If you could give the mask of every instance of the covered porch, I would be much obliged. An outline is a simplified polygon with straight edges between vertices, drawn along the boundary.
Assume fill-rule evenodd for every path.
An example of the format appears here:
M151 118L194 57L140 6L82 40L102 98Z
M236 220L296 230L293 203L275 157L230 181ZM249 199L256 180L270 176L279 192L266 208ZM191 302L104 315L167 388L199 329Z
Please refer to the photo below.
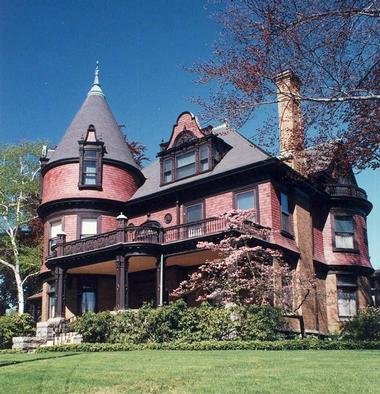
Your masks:
M97 312L113 310L138 309L145 303L150 303L156 306L160 306L172 299L170 295L188 275L195 271L200 264L213 257L213 252L203 250L177 255L119 255L115 259L68 268L60 266L54 267L54 274L47 283L45 295L48 309L47 318L57 317L71 319L86 312ZM187 304L196 306L197 294L191 294L186 297Z

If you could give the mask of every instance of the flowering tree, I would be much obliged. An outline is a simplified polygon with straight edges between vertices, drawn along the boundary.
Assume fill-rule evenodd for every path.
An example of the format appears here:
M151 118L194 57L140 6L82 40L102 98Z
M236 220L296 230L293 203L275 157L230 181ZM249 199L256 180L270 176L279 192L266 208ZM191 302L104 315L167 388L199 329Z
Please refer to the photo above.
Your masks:
M306 142L309 146L318 145L321 150L331 150L331 146L322 143L329 141L339 141L343 159L361 169L367 167L380 168L380 61L380 1L373 0L222 0L220 10L216 16L223 29L212 58L191 69L200 76L200 83L214 82L209 102L198 101L204 106L206 118L226 118L239 127L252 118L257 110L266 107L262 114L267 117L267 121L256 137L270 149L277 140L277 118L278 86L275 76L287 69L291 69L299 76L303 88L293 96L287 91L281 93L301 102L303 110L303 125L305 130Z
M252 219L255 215L254 210L233 210L221 216L225 219L226 227L231 230L219 243L207 242L199 242L196 247L216 252L217 257L204 263L172 292L172 296L180 297L193 292L198 294L197 301L210 301L220 304L237 304L274 305L279 306L288 312L296 312L306 300L314 286L314 277L303 277L282 260L281 254L276 250L257 245L257 240L269 240L270 230L254 223Z

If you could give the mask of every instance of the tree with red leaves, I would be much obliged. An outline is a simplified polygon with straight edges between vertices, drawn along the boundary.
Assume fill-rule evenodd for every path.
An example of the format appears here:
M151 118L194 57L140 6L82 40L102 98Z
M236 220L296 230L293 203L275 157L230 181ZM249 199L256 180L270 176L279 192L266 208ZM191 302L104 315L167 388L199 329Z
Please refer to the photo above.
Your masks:
M306 145L330 148L326 141L339 142L342 161L359 168L380 168L380 0L223 0L222 9L216 16L223 27L221 38L216 45L213 59L191 69L200 76L200 83L214 82L216 87L208 102L197 100L205 107L204 116L211 118L226 118L234 125L240 127L255 116L256 111L266 105L267 122L254 138L265 146L275 146L274 142L277 138L277 116L270 111L276 111L278 88L275 76L288 69L293 70L302 82L301 92L292 98L301 101Z

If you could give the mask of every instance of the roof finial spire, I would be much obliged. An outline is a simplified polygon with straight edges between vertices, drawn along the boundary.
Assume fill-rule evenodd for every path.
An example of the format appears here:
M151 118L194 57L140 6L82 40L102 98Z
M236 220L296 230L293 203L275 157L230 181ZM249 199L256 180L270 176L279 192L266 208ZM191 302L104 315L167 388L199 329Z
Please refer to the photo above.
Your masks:
M103 94L99 80L99 61L96 61L96 65L95 72L94 81L92 86L88 94L88 96L93 95L97 95L104 96L104 94Z

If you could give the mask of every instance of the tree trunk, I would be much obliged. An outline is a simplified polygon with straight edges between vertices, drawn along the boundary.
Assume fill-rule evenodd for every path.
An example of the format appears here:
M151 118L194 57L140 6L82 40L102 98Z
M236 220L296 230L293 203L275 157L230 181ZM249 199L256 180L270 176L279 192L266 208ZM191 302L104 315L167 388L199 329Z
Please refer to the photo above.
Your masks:
M25 306L24 298L23 285L20 274L16 269L14 273L15 274L15 278L17 289L18 309L18 314L23 314L24 312L24 304Z

